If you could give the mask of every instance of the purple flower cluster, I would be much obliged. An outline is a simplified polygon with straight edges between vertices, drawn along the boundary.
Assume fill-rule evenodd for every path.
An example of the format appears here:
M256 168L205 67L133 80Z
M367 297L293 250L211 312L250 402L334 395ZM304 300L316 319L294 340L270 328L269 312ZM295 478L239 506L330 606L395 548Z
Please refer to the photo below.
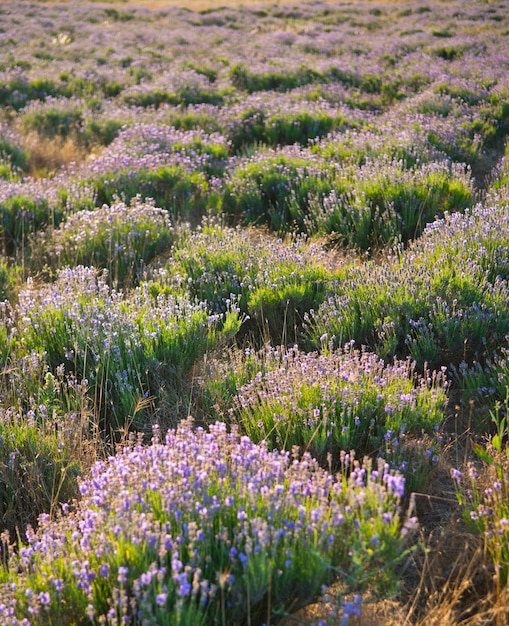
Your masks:
M99 269L107 268L113 281L122 281L131 274L131 278L136 275L144 264L148 262L158 253L170 246L174 230L170 222L168 212L155 207L153 203L142 202L140 198L135 198L129 205L119 202L91 211L83 210L68 216L60 228L50 232L46 244L46 253L51 260L59 266L78 265L95 266Z
M293 445L309 451L323 462L328 458L336 467L339 463L340 450L363 450L367 452L380 447L387 433L405 438L407 433L429 431L441 421L446 400L446 382L442 375L435 377L433 384L415 374L415 364L409 360L387 364L373 353L355 349L351 345L329 353L302 353L298 349L269 351L266 361L266 372L260 372L247 384L240 389L232 415L237 423L254 439L269 441L272 447L291 449Z
M55 521L41 517L39 532L27 532L28 541L9 565L18 584L4 582L1 591L0 615L4 624L16 624L23 617L38 619L49 609L57 620L72 614L74 620L91 612L101 624L163 619L211 619L222 610L224 623L236 623L248 614L254 617L270 596L274 605L301 603L315 595L330 576L330 566L347 572L365 542L377 535L387 556L389 547L396 559L404 545L406 535L399 530L398 498L402 495L404 479L389 472L383 462L376 471L354 461L351 477L345 482L320 469L308 454L298 461L287 453L271 452L217 423L208 431L192 428L192 421L186 420L160 444L157 435L150 447L130 446L117 455L97 464L81 486L82 498L75 514L65 514ZM35 566L44 576L32 577ZM376 546L371 552L376 560Z
M156 374L162 377L178 371L186 373L220 333L222 321L237 319L237 314L233 306L223 315L209 315L204 306L167 294L152 295L148 283L126 295L109 287L106 274L100 274L93 268L78 267L60 270L56 282L39 289L32 283L20 294L15 313L19 352L23 355L34 352L40 356L54 372L61 364L75 372L78 380L87 379L99 415L108 414L119 427L128 416L135 417L138 401L150 394L150 380L140 377L140 371Z

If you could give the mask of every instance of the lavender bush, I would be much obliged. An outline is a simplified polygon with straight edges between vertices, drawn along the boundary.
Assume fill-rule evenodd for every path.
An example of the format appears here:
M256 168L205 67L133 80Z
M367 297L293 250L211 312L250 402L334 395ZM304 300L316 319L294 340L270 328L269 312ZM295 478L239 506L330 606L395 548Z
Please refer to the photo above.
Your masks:
M20 124L24 134L36 134L37 141L52 140L62 144L66 141L73 142L80 150L91 152L111 143L118 134L123 124L117 116L102 117L104 105L100 98L68 97L49 97L44 100L32 100L20 113Z
M2 518L2 527L10 532L14 537L29 524L35 525L40 514L56 510L60 504L78 496L77 477L84 467L71 444L71 440L80 438L78 419L48 414L46 405L42 404L24 413L18 412L14 409L2 409L0 413L0 514ZM78 430L71 437L67 436L63 426L66 421L66 428L74 427Z
M162 290L172 289L207 303L212 312L224 312L233 297L245 316L244 331L266 332L276 344L282 337L295 338L295 333L299 334L305 312L317 307L322 302L328 282L334 273L333 260L316 245L308 243L305 238L297 238L288 244L254 231L247 239L242 229L221 226L218 221L208 220L200 228L186 236L181 236L175 247L173 258L153 276L152 290L160 283Z
M316 195L310 203L303 220L309 232L331 234L340 243L348 247L364 250L374 247L382 247L400 240L406 242L419 236L427 223L449 211L462 211L473 203L474 193L470 179L463 167L452 167L447 163L438 161L408 168L404 162L382 158L373 160L367 159L361 167L344 168L338 172L333 190L325 196Z
M290 350L279 349L268 353L264 367L251 381L241 386L235 399L231 418L255 441L267 441L272 448L291 450L294 446L307 451L323 465L339 466L341 451L354 449L360 454L369 453L390 454L399 446L405 447L405 439L415 433L432 432L441 423L446 400L446 382L441 374L430 376L427 380L416 375L414 363L409 360L386 364L375 355L348 345L343 349L318 353L300 353L297 347Z
M27 155L21 144L21 137L6 125L0 125L0 179L4 179L8 181L17 181L26 169L28 160Z
M61 270L55 283L39 290L33 287L20 293L16 314L16 328L18 350L22 353L34 352L44 359L51 371L63 366L89 385L100 430L108 434L133 423L140 429L145 425L145 410L150 408L153 398L161 395L165 389L176 390L199 356L212 346L222 333L227 337L237 329L237 312L232 308L223 315L209 315L203 306L170 296L152 297L146 285L126 297L108 286L105 276L100 276L94 268L79 267Z
M172 243L174 230L170 222L167 211L155 207L153 203L143 202L136 196L129 205L118 201L110 206L105 205L101 208L93 211L80 211L69 216L59 228L49 232L45 245L45 256L53 266L77 265L94 266L99 269L107 269L109 278L115 285L122 284L128 279L134 283L142 268L158 254L166 250Z
M398 252L385 264L371 263L345 268L331 294L310 319L310 330L314 343L318 346L321 335L335 336L337 341L355 339L357 343L371 346L382 355L409 355L420 364L426 362L435 366L464 363L471 364L482 353L486 355L498 346L507 332L508 312L506 305L507 281L506 236L507 200L494 196L486 206L480 205L464 214L452 213L428 226L421 237L408 250Z
M487 443L473 445L477 458L477 462L469 461L466 467L461 471L456 468L451 468L451 475L455 483L457 497L467 524L471 530L479 534L491 561L497 594L507 587L509 579L509 569L508 532L509 520L507 471L509 459L509 450L507 446L508 424L507 386L505 403L497 403L491 417L495 427L495 433Z
M38 624L71 623L229 624L272 620L319 594L321 587L337 575L357 590L369 583L386 590L398 584L392 570L405 553L409 530L416 520L406 519L397 506L405 484L402 477L389 471L383 462L375 469L368 464L344 458L345 472L349 461L352 471L337 479L318 467L309 455L292 459L288 453L271 452L217 423L208 430L193 430L189 419L167 434L164 444L155 440L150 447L133 445L93 468L90 479L80 483L82 498L75 513L62 515L58 520L42 519L38 534L29 531L19 553L5 560L1 571L2 623L17 624L25 617Z
M281 153L264 159L257 155L246 162L238 165L231 175L223 200L223 210L233 213L244 222L267 223L277 231L297 228L310 234L331 234L336 241L346 247L364 250L374 247L382 247L399 240L407 241L418 236L428 222L450 210L460 211L474 203L474 193L468 172L464 172L464 166L453 167L443 160L409 168L403 161L396 161L383 157L376 159L366 159L360 167L357 163L332 166L322 161L311 162L310 155L303 152L290 157Z
M333 177L331 168L313 164L307 155L297 152L293 154L277 153L264 156L258 154L245 162L238 165L232 173L224 192L221 207L226 213L230 213L244 224L267 224L277 232L284 232L291 228L311 198L311 194L327 194L333 189Z

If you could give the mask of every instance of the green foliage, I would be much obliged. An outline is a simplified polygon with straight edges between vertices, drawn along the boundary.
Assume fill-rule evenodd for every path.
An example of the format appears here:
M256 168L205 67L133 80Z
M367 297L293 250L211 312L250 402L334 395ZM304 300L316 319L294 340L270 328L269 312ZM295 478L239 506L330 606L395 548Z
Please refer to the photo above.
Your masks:
M228 130L228 135L235 153L241 153L250 146L258 144L265 144L273 147L298 143L304 146L312 139L316 139L342 127L353 125L341 115L335 115L325 112L302 111L270 113L261 109L254 108L243 112L239 119L230 124Z
M99 93L106 97L115 97L124 89L120 84L114 81L110 81L106 78L90 72L86 78L78 75L70 75L63 73L58 81L51 79L38 77L30 80L24 75L14 77L0 82L0 104L11 107L18 112L29 102L35 100L45 100L51 97L95 96Z
M388 461L394 461L393 455L397 450L399 464L405 459L399 448L412 433L430 432L442 421L446 398L444 380L441 375L433 376L429 383L415 375L415 363L395 361L393 365L386 364L375 355L355 350L349 344L342 351L302 354L297 349L268 352L266 364L251 381L240 388L234 404L234 422L255 441L267 441L272 448L291 450L295 446L308 452L324 466L339 464L341 451L355 449L359 455L384 452ZM393 437L400 441L392 447L383 443L391 441Z
M27 245L29 236L45 226L59 224L62 218L63 212L59 207L53 208L45 198L30 197L23 195L13 195L0 201L0 243L3 254L12 254Z
M251 93L259 91L275 90L276 91L287 91L303 85L315 82L318 76L317 72L308 67L302 66L295 71L267 72L262 74L250 71L246 65L242 64L236 64L230 70L230 79L234 87L237 89Z
M432 52L438 57L447 61L452 61L458 58L468 49L468 45L453 45L449 46L445 46L434 48Z
M309 200L316 195L324 195L332 190L334 184L331 170L324 168L316 168L302 158L277 155L249 161L237 167L227 181L222 201L223 210L245 224L267 224L277 232L287 232L298 223L302 224L302 215L306 210Z
M263 332L267 332L272 341L276 344L290 342L297 342L301 337L301 330L305 316L310 311L317 308L323 301L325 293L327 274L322 268L310 266L302 270L296 265L289 264L285 267L278 267L276 271L265 270L265 279L268 283L256 286L248 297L247 302L247 312L259 325Z
M16 110L23 108L30 100L44 99L49 96L59 96L57 83L49 79L37 78L31 81L24 76L20 76L16 76L7 81L0 82L0 104L11 107Z
M167 211L155 208L153 203L144 203L136 196L128 206L118 201L110 207L105 205L92 211L82 210L67 217L59 229L49 231L41 243L44 247L44 255L48 263L56 268L68 265L73 266L79 265L94 266L100 269L107 269L109 278L114 285L134 284L140 271L157 255L169 249L173 239L173 228L170 223Z
M505 210L480 210L464 216L455 213L429 227L408 250L381 265L378 261L360 265L348 264L338 273L338 282L330 287L331 294L310 319L309 330L314 345L319 346L322 335L334 336L335 346L353 339L359 344L368 346L382 356L411 356L421 368L426 362L432 367L453 364L457 367L464 361L471 365L482 355L488 356L492 350L498 349L506 332L509 315L507 304L507 283L499 277L507 275L507 263L500 242L506 237L502 233Z
M186 236L181 236L175 247L173 259L153 278L163 290L167 287L173 293L186 293L191 298L207 304L211 312L224 312L232 298L246 318L244 332L253 332L256 337L269 335L273 342L296 341L300 336L304 313L318 307L323 300L326 288L331 275L326 256L317 246L308 245L303 239L286 244L254 231L247 239L241 229L226 228L207 220L201 230Z
M135 15L126 11L119 11L113 8L103 9L107 18L115 22L123 22L130 21L135 19Z
M96 145L107 146L116 138L123 125L122 121L118 119L95 120L93 116L85 118L81 140L86 146L90 148Z
M475 444L473 449L481 463L469 463L466 472L452 470L452 475L456 482L456 493L463 510L464 517L469 528L480 535L486 551L494 567L496 588L500 590L506 588L509 583L509 508L508 504L509 488L507 473L509 466L509 455L507 422L508 404L507 395L505 402L496 404L492 417L496 432L486 445Z
M212 67L208 66L203 63L199 63L192 61L188 61L185 66L186 69L190 69L194 71L198 74L205 76L209 80L210 84L216 81L218 74L218 70Z
M151 107L159 108L162 104L169 104L175 106L185 106L204 103L217 105L222 103L223 99L223 95L215 89L207 89L191 83L182 86L172 91L168 91L161 89L155 89L151 91L132 91L123 95L124 102L130 106Z
M474 203L474 193L469 175L461 168L452 169L447 164L433 163L409 168L404 162L381 157L373 160L367 159L362 165L348 164L341 168L334 168L321 161L313 165L302 157L268 156L264 158L255 158L240 164L229 177L223 197L222 208L247 223L266 223L278 233L296 228L309 234L332 234L337 242L347 247L364 250L385 246L400 240L405 242L420 235L427 223L451 210L462 210Z
M93 457L87 460L85 450L89 415L84 386L79 385L60 368L56 376L48 373L44 364L33 352L14 361L13 354L16 348L16 339L12 336L7 339L10 351L8 355L2 355L4 368L1 384L4 405L0 410L0 511L3 527L14 537L21 536L28 525L35 525L40 514L54 514L61 504L78 496L77 478L90 464ZM1 330L6 331L5 320Z
M111 204L119 197L128 202L139 195L142 199L151 198L156 205L169 211L171 217L197 222L206 205L206 193L208 186L205 176L200 172L189 173L187 169L181 165L161 166L154 170L142 170L138 171L124 170L117 171L113 176L107 174L104 178L93 181L97 191L97 203L102 204Z
M37 292L30 290L20 293L18 332L22 339L17 350L23 354L36 353L44 360L50 372L54 372L62 365L80 381L85 380L96 418L98 432L108 437L123 432L132 425L139 429L145 428L155 400L160 400L163 394L178 391L198 358L221 339L223 323L229 338L238 330L237 313L232 308L222 316L209 316L203 307L170 295L154 298L146 285L125 297L107 286L105 277L99 277L94 269L79 267L72 270L61 270L55 284Z
M73 455L73 451L64 445L63 439L55 429L56 422L53 415L46 419L42 417L46 410L45 405L39 405L37 414L32 411L28 414L22 415L13 410L0 410L0 513L3 528L9 531L14 538L18 532L23 532L27 525L35 525L39 515L55 509L59 503L66 502L78 495L77 480L80 468ZM68 427L72 425L73 420L69 419Z
M4 301L7 300L12 301L21 281L19 266L13 265L8 259L4 258L0 260L0 301Z
M262 141L272 146L299 143L305 146L309 140L324 136L344 124L344 120L340 116L336 118L326 113L318 113L312 114L307 112L293 113L284 113L268 116L266 124L266 129Z
M0 134L0 161L10 165L8 166L14 170L13 174L17 171L26 171L28 162L28 154L21 146L17 145L6 137Z
M221 129L221 125L216 118L205 113L199 113L187 110L183 111L177 110L179 111L169 113L168 121L172 126L178 130L190 130L198 128L203 130L208 133L219 132Z
M63 139L73 136L77 136L82 120L82 115L80 109L62 109L49 107L42 109L38 109L24 113L21 117L21 122L25 131L36 131L41 137L52 138L59 137Z
M25 132L34 132L43 138L64 141L70 139L80 146L89 150L98 145L104 146L112 142L117 135L123 124L119 119L109 119L95 118L93 114L84 107L69 107L59 108L50 106L26 111L20 117L21 124ZM92 111L94 104L92 100L90 103Z

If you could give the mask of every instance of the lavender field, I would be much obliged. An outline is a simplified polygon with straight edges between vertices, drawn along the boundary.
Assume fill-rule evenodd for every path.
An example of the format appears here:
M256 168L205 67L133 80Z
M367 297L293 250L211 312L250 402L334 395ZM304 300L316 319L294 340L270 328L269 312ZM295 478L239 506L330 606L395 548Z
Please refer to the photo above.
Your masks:
M166 626L503 625L509 623L509 8L508 0L234 2L2 0L0 14L0 624L7 626L157 625Z

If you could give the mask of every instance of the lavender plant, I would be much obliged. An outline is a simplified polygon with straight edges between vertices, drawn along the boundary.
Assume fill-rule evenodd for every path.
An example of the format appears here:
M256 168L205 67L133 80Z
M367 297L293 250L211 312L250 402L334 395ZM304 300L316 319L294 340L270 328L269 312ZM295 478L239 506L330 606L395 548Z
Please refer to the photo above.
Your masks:
M110 206L105 205L101 208L93 211L80 211L69 216L58 230L49 231L44 242L45 256L54 267L84 265L108 270L108 278L116 285L122 285L129 279L131 284L135 282L142 268L158 254L168 249L172 245L174 230L167 211L155 207L153 202L143 202L137 196L128 205L118 201Z
M49 372L45 361L33 352L17 359L14 353L16 330L13 319L9 319L8 311L3 310L2 348L8 347L7 353L2 353L2 377L1 381L2 405L0 412L0 503L3 528L8 529L13 537L21 536L28 524L35 525L40 514L54 512L60 504L78 496L77 476L89 467L96 455L92 442L97 433L90 433L90 406L87 396L87 384L66 373L63 364L54 375Z
M96 201L95 191L89 184L76 181L69 177L69 172L63 172L51 179L38 179L26 178L20 181L14 181L0 187L0 214L2 218L2 224L0 228L0 238L3 254L18 260L30 258L30 243L32 235L39 233L48 228L55 228L59 226L65 214L77 210L94 208Z
M320 337L325 334L342 342L353 339L358 343L371 346L382 355L409 355L421 365L426 361L434 367L453 364L457 367L463 361L471 364L482 354L487 355L500 344L507 331L508 317L506 294L507 261L505 252L507 203L495 199L485 206L478 206L462 215L453 213L427 227L420 238L407 250L397 254L385 264L371 263L360 266L348 266L340 273L338 281L331 290L331 295L311 317L309 327L314 344L320 346Z
M261 144L275 147L296 144L307 145L310 141L327 135L331 132L345 129L356 125L351 113L321 100L314 102L304 101L300 98L277 95L270 91L270 97L266 101L259 95L248 97L235 106L229 107L227 116L223 113L220 119L235 153L240 155L254 145Z
M317 194L306 209L303 218L309 232L331 234L341 243L349 247L364 250L374 247L382 247L399 240L406 242L419 236L427 223L449 211L461 211L473 204L474 198L473 186L468 174L461 167L451 168L450 163L432 162L416 167L409 168L401 161L394 161L383 157L372 161L368 158L361 167L345 168L337 173L335 188L325 196Z
M319 246L311 244L301 237L287 244L253 230L247 239L242 229L221 226L218 220L206 220L199 229L186 236L181 236L175 247L173 257L164 267L154 274L151 289L170 290L187 293L189 297L205 302L211 312L224 312L233 297L246 318L244 330L254 330L256 325L261 332L267 332L274 342L300 334L304 313L318 306L322 302L327 284L333 274L333 260Z
M22 255L28 243L29 236L50 223L51 213L46 199L22 195L13 195L0 201L0 213L2 220L2 225L0 229L0 237L2 252L5 256ZM57 214L57 220L61 216Z
M75 514L64 514L57 520L42 519L38 533L27 532L27 541L11 559L5 558L1 572L2 622L13 625L28 617L36 624L104 623L203 624L273 621L319 594L322 585L339 575L346 584L360 590L369 582L386 591L398 584L393 569L405 554L409 529L415 525L415 519L406 519L397 506L405 485L402 477L389 471L383 461L376 469L345 456L345 469L350 462L351 471L336 478L318 467L309 455L292 459L288 453L272 452L233 432L229 434L221 422L206 430L192 428L192 421L186 420L161 443L156 440L148 447L133 445L93 468L90 479L81 482L81 500Z
M251 381L240 388L233 407L232 418L254 441L267 441L272 448L291 450L293 446L308 451L324 465L328 463L335 467L340 463L340 451L353 449L362 454L382 452L385 442L393 436L403 441L408 434L426 432L430 433L442 422L446 400L446 382L442 374L429 374L427 379L416 376L415 364L408 360L386 364L374 354L355 349L352 344L333 352L301 353L296 346L291 350L278 349L268 355L264 371L260 371Z
M22 281L22 271L20 271L20 267L12 264L7 258L0 258L0 301L13 300L17 290Z
M509 551L508 546L509 520L507 472L509 461L509 449L507 445L507 425L508 405L506 396L505 402L496 404L491 416L496 432L484 445L474 444L474 451L477 456L477 462L470 461L461 471L456 468L451 469L451 474L455 484L457 498L468 526L473 531L479 534L491 561L495 586L497 593L506 588L509 580Z
M10 181L17 181L25 170L26 172L28 157L21 144L21 137L6 125L0 125L0 178Z
M277 232L289 231L299 217L299 213L304 210L312 194L324 195L330 192L333 186L333 179L330 168L313 164L302 153L293 154L275 153L271 155L257 155L244 163L239 164L232 173L225 187L221 206L224 212L231 214L244 223L267 224Z
M282 154L263 160L258 156L237 167L232 175L223 199L224 209L238 215L242 220L266 223L277 231L295 227L310 234L332 234L337 242L351 248L366 250L372 247L382 247L399 240L407 241L418 236L428 222L450 210L463 210L474 202L473 184L462 166L453 168L445 162L435 162L409 168L401 161L394 161L383 157L373 160L368 159L360 166L356 164L332 167L322 162L311 164L303 152L299 157L288 158Z
M73 135L77 139L82 121L81 112L78 107L74 106L66 100L67 108L46 106L43 110L39 107L26 107L21 117L21 123L25 132L37 132L41 137L52 138L58 137L64 140Z
M65 429L80 427L77 416L47 415L47 405L41 404L36 408L23 413L17 412L15 408L0 409L0 513L2 517L2 529L10 531L12 538L23 533L27 525L35 525L39 515L56 510L61 503L67 502L78 496L77 477L83 471L84 467L65 433ZM77 439L80 435L78 430L73 437Z
M59 96L61 97L49 97L44 100L33 100L23 108L19 115L19 125L25 135L35 135L37 141L53 140L63 145L67 141L73 143L79 151L89 152L110 144L118 134L123 124L117 115L109 115L104 101L99 98L76 97Z
M199 356L212 346L222 333L229 336L238 329L236 309L230 309L224 316L218 315L210 316L203 306L170 296L152 297L146 285L127 296L109 287L105 276L100 276L94 268L79 267L61 270L55 283L39 290L31 286L20 294L16 313L20 352L28 353L33 351L45 360L51 372L62 365L80 380L86 380L96 413L99 431L106 434L124 429L131 424L143 429L146 419L146 410L150 408L150 398L160 396L164 389L176 390Z
M169 210L174 217L199 223L207 202L209 186L208 177L222 172L228 151L225 138L218 134L209 136L199 131L178 131L163 124L143 125L139 124L122 131L102 155L81 172L80 179L85 180L96 189L97 202L109 204L118 196L127 202L139 195L145 199L152 198L158 206Z

